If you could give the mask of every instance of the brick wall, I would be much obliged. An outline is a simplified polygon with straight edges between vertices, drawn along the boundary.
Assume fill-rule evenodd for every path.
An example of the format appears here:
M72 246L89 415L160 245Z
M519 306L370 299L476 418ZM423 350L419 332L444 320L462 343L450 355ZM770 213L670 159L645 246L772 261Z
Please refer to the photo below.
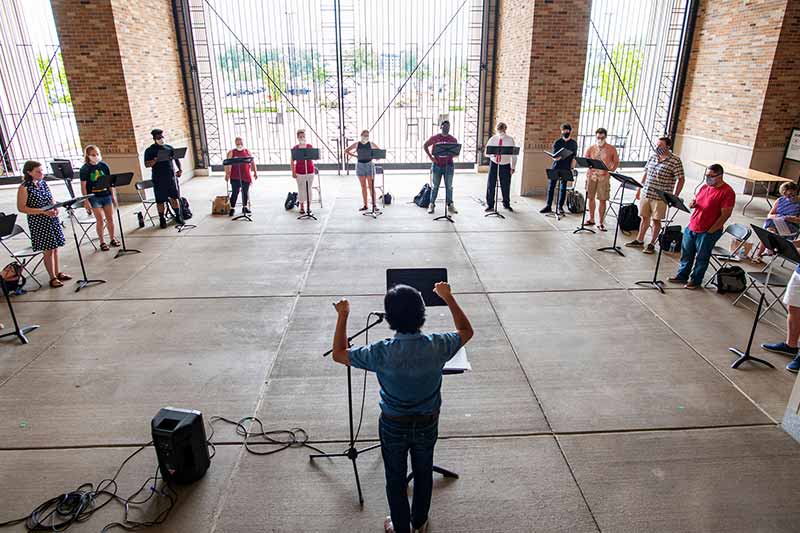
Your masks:
M691 52L678 128L678 134L698 136L751 147L755 145L771 70L780 34L787 0L701 0Z
M51 0L58 31L66 73L80 136L84 145L99 144L104 153L127 153L136 151L136 144L122 62L116 36L114 17L110 0L85 0L79 3L74 0Z
M573 131L577 132L581 105L591 7L591 2L586 0L535 0L534 5L532 54L530 63L527 118L525 141L526 149L537 149L550 146L560 134L560 123L569 122L573 127Z

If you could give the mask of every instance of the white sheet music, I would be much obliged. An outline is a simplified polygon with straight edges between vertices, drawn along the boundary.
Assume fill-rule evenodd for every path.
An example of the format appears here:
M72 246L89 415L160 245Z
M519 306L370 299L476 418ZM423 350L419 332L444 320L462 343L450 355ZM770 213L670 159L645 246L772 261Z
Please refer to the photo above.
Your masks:
M777 217L772 220L779 235L784 236L788 236L793 234L794 232L791 230L786 221L783 217Z
M444 371L456 372L473 371L468 359L466 349L462 346L456 354L448 361L444 367Z

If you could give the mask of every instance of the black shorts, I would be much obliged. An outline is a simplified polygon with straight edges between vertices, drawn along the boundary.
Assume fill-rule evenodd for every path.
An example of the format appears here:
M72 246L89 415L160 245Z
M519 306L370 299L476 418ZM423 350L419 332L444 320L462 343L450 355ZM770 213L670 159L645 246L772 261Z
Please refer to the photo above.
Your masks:
M178 199L179 195L176 180L177 178L173 176L167 177L153 178L155 201L159 203L167 202L170 199Z

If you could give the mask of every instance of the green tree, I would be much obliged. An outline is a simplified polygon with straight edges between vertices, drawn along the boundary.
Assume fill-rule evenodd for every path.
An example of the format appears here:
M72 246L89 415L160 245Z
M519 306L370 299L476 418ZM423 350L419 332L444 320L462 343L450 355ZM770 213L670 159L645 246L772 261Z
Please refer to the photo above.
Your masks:
M419 62L419 56L416 51L411 51L407 50L400 53L400 61L401 73L404 78L410 76ZM419 66L413 76L418 80L422 80L431 77L431 72L430 67L423 63L419 65Z
M287 88L285 78L284 62L282 61L278 52L274 50L269 50L259 55L259 62L262 66L264 70L258 68L258 79L262 80L269 93L271 102L275 103L279 101L281 97L281 91L286 91Z
M353 55L353 69L355 74L358 75L364 72L373 73L377 70L378 64L378 54L374 51L370 45L361 45L354 50Z
M247 62L252 60L245 51L234 45L228 45L223 51L219 53L217 60L224 75L224 79L229 79L237 81L248 81L251 77L251 66Z
M317 52L312 50L300 52L295 61L290 62L290 74L292 78L300 78L307 81L323 83L327 74L321 55Z
M54 103L71 104L71 98L64 66L62 54L59 50L48 71L47 68L51 56L41 55L37 56L37 63L40 75L43 76L43 85L48 103L51 107Z
M602 98L621 111L626 111L630 108L627 99L614 70L615 66L628 94L633 95L641 80L642 63L644 54L642 50L634 45L624 44L615 45L611 53L611 62L606 61L599 72L599 91Z

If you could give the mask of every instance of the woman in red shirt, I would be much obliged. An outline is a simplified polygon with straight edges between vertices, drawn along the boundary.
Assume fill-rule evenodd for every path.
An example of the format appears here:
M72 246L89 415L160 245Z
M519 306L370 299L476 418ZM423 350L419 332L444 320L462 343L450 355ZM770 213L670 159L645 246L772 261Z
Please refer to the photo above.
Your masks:
M229 216L233 216L240 189L242 193L242 214L248 214L251 212L249 208L249 190L251 182L257 178L256 164L254 160L249 164L238 164L225 167L225 179L231 183L230 209ZM235 149L228 151L226 158L237 158L252 157L251 153L245 148L241 137L235 137Z
M315 170L313 161L309 160L291 160L292 175L297 181L299 203L300 207L300 215L305 214L305 208L310 199L309 197L314 178ZM296 134L298 143L292 148L312 148L312 145L306 143L305 130L299 129Z

